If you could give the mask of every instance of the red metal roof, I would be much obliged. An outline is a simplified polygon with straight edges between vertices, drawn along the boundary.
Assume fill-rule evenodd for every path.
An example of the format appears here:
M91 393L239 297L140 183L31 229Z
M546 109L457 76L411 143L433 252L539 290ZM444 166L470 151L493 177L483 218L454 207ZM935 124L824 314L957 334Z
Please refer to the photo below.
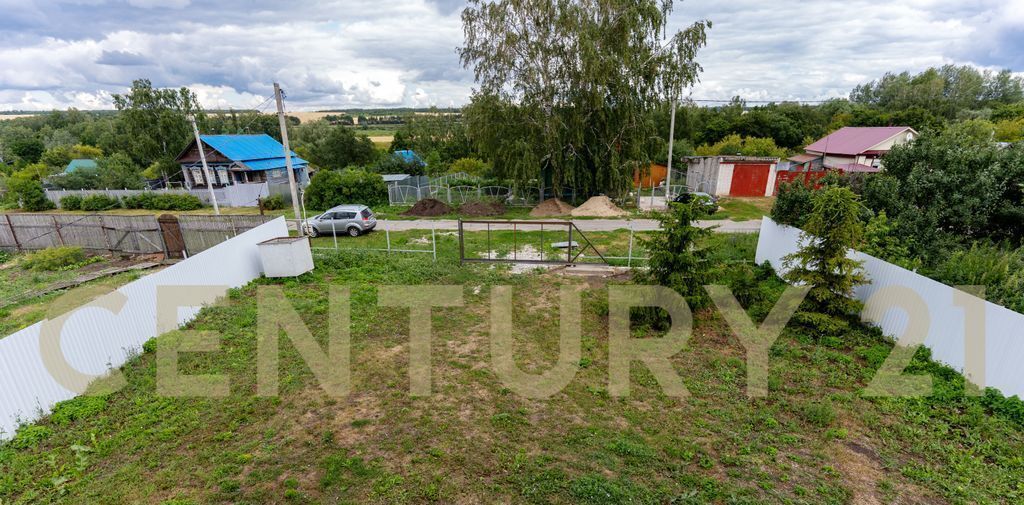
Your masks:
M882 171L880 168L868 165L853 163L830 165L826 168L837 169L847 173L878 173Z
M911 128L898 126L896 127L844 127L809 145L805 150L823 153L827 150L827 154L857 155L886 140Z
M802 163L816 159L821 157L820 155L808 154L798 154L788 158L788 160L797 163Z

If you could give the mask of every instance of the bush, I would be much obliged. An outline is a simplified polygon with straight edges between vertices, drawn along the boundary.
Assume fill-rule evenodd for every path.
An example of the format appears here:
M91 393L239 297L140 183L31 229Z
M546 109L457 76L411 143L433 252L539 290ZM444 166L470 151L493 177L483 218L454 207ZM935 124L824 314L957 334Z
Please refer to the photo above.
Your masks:
M55 271L79 265L86 261L85 253L81 247L62 246L62 247L47 248L28 255L24 259L21 264L22 268L38 271Z
M203 207L202 201L196 196L189 194L159 193L153 192L147 192L127 197L124 200L124 207L131 209L164 210L177 210L182 211L191 210L195 210Z
M121 202L116 198L114 198L101 194L91 195L84 198L81 203L81 210L93 212L107 210L121 207Z
M781 185L775 202L772 207L770 215L773 221L802 229L813 209L813 192L802 180L796 180Z
M358 170L346 170L341 172L324 170L317 173L311 181L306 191L306 206L311 209L324 210L342 204L361 204L369 206L380 205L387 203L387 187L380 175Z
M646 283L669 287L682 295L691 307L698 308L707 306L710 301L704 288L709 280L707 250L696 247L699 241L711 233L709 230L694 226L693 221L704 214L698 207L699 203L695 200L687 204L677 203L670 204L668 211L658 215L662 230L647 239L640 240L649 253L649 270L644 274Z
M69 195L60 199L60 205L61 209L66 210L81 210L82 206L83 198L78 195Z
M9 188L23 210L34 212L49 210L54 209L55 205L47 198L41 183L38 180L14 178L9 179Z
M266 210L279 210L285 208L285 203L283 197L279 195L274 195L266 198L262 200L262 207Z

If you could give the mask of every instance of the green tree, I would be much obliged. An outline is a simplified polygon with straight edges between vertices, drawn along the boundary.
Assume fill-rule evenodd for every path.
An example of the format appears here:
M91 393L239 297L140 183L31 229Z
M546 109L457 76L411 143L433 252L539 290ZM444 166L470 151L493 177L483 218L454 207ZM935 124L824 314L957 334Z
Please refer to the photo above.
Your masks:
M785 157L787 153L786 149L777 146L772 138L741 137L737 134L731 134L712 145L703 145L696 148L697 155L705 156L724 155L735 155L769 157Z
M804 304L809 304L812 311L828 316L847 316L859 310L861 304L852 298L854 288L867 282L859 261L847 257L848 251L859 246L863 237L863 225L859 217L860 202L856 194L847 188L829 187L815 193L813 210L804 227L805 234L799 251L785 257L784 262L789 270L785 275L786 281L811 287Z
M121 153L118 153L101 159L97 162L98 182L99 186L103 188L120 189L143 189L145 186L145 182L141 174L141 170L128 155Z
M37 138L32 137L18 139L11 143L10 148L10 152L19 160L25 163L38 163L46 147L43 142Z
M670 203L668 211L656 215L661 224L661 231L641 241L649 255L648 270L641 274L650 283L654 283L671 288L684 296L691 307L699 308L708 305L709 299L703 287L709 282L708 251L700 246L700 241L712 232L707 229L695 226L693 222L706 214L699 203L694 201L686 204Z
M9 189L21 208L27 211L34 212L50 210L56 206L47 198L41 183L37 180L17 177L12 177L7 180L8 189Z
M809 218L814 208L813 197L813 192L803 180L795 180L780 185L776 198L771 210L770 217L777 222L802 229Z
M651 112L695 82L701 69L695 58L699 48L704 47L710 22L701 21L670 35L667 45L664 40L673 3L652 0L626 1L569 0L472 0L462 14L465 43L459 51L463 65L473 68L479 87L465 113L468 133L488 159L493 160L497 175L523 182L539 179L549 180L556 189L573 188L582 193L618 193L629 190L634 169L649 164L655 130Z
M481 177L485 176L488 172L490 168L488 164L483 161L476 158L467 157L465 158L460 158L451 163L450 170L453 173L463 172L472 176Z
M305 193L305 203L307 208L321 211L341 204L361 204L370 206L381 205L387 203L387 187L380 175L359 170L347 169L342 171L319 171L312 179Z
M134 80L130 90L124 94L115 94L113 98L114 104L118 111L118 126L121 130L120 142L136 164L147 167L159 158L175 157L193 138L193 132L188 119L188 115L194 115L204 131L206 124L206 118L194 93L187 88L171 89L154 88L148 79Z
M315 140L309 147L309 161L318 167L333 170L340 170L351 165L364 166L373 162L377 155L372 142L364 135L358 135L350 129L342 126L335 126L326 131L323 136Z

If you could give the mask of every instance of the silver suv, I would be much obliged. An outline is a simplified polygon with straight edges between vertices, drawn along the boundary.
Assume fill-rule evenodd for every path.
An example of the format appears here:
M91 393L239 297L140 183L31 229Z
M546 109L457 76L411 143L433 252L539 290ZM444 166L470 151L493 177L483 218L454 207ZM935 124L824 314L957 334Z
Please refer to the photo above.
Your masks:
M303 222L303 228L310 237L339 233L346 233L353 237L372 230L376 225L376 218L372 211L365 205L340 205L332 208L320 215L308 219Z

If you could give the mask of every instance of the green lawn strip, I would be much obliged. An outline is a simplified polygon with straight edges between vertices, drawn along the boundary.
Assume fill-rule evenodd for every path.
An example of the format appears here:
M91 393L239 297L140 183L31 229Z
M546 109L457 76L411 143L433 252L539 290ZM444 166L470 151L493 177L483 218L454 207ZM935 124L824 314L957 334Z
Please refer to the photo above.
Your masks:
M964 396L961 377L919 353L908 373L931 373L936 395L920 399L867 399L859 394L891 347L877 332L858 327L842 337L816 338L788 328L772 349L768 398L746 398L744 351L715 310L696 310L694 331L686 348L671 360L692 395L682 400L664 396L653 375L638 362L631 366L631 396L619 399L608 396L607 287L603 280L508 274L485 266L459 267L448 252L435 264L428 256L392 257L352 251L318 254L318 269L297 279L256 281L203 313L185 329L219 332L222 341L218 352L181 354L180 367L183 374L225 374L231 378L231 394L217 399L157 397L155 389L154 343L123 368L128 386L108 396L71 400L0 448L0 498L4 501L78 503L93 501L171 503L234 502L362 503L487 502L544 503L846 503L867 493L960 503L1012 502L1020 499L1024 440L1020 424L985 397ZM256 288L265 284L279 285L321 346L327 339L327 285L350 286L352 305L352 392L347 398L327 398L291 344L281 341L279 398L255 397ZM522 370L536 374L549 368L559 352L558 293L564 283L581 290L583 308L581 369L565 389L546 400L524 399L501 384L489 365L490 290L496 285L513 286L515 357ZM433 395L422 399L408 395L408 310L376 305L378 285L450 284L463 286L465 306L433 310ZM750 257L749 239L717 238L719 259ZM750 306L751 313L767 314L774 297ZM777 298L783 284L768 280L760 288ZM634 337L657 337L660 331L638 325ZM177 338L178 332L158 338L164 342Z
M50 315L63 313L86 304L104 294L139 278L148 272L132 271L117 274L87 282L74 287L23 300L0 308L0 339L15 332L45 319Z
M719 211L704 219L715 220L723 220L727 219L735 221L742 221L757 220L770 213L773 198L730 198L726 197L719 200L720 207Z

